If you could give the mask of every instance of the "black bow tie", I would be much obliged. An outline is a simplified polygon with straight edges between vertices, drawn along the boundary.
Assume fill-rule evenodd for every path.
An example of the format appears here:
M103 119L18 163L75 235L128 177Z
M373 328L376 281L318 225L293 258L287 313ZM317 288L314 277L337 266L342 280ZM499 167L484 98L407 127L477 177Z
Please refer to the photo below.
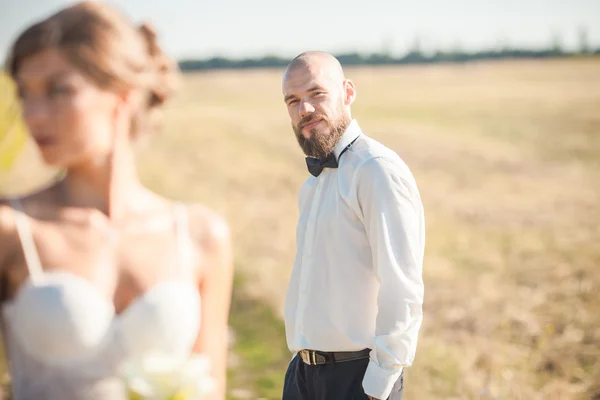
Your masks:
M324 168L338 168L338 163L334 154L335 153L330 153L327 157L323 158L306 157L306 163L309 171L313 176L317 177L320 175ZM357 137L341 151L338 160L351 147L358 138Z
M338 166L335 156L332 152L327 157L323 158L306 157L306 163L309 171L313 176L318 177L324 168L337 168Z

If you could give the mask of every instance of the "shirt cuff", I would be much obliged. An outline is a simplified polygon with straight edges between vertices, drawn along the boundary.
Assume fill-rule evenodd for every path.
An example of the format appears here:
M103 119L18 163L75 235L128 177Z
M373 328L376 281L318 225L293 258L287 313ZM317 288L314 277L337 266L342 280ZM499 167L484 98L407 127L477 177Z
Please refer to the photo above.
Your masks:
M387 399L390 395L393 388L402 373L403 367L393 372L382 368L371 360L369 363L363 379L363 388L366 394L377 399Z

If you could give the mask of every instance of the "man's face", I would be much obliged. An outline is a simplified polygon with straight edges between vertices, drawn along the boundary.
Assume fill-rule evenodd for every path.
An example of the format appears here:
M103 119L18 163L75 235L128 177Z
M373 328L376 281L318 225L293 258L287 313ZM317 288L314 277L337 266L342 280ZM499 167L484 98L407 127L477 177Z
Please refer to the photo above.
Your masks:
M350 117L346 109L348 102L346 90L347 81L329 76L327 69L309 65L298 65L287 71L284 79L283 90L285 100L297 140L306 155L314 157L326 157L333 149L350 122Z

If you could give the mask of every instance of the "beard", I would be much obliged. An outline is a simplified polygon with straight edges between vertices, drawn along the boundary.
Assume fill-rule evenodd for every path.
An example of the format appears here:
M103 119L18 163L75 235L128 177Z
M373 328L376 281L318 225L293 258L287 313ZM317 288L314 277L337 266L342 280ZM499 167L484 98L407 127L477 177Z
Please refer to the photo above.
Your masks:
M325 158L333 151L335 146L347 128L351 121L349 117L340 112L340 116L337 120L333 121L323 115L311 115L304 118L299 122L297 126L292 126L298 142L304 153L310 157L321 158ZM316 127L310 131L311 137L307 138L302 134L302 129L306 124L320 120L328 127L320 132Z

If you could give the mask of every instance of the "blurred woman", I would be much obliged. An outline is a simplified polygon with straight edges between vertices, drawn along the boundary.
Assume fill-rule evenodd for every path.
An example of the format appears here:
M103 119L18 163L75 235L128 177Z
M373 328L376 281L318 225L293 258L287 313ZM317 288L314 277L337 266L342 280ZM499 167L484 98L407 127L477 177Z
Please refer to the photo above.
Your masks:
M24 120L45 162L65 171L64 178L35 193L22 198L4 200L0 205L0 272L3 334L15 399L118 399L125 395L119 372L124 362L158 352L181 358L200 352L209 356L217 383L215 399L225 398L228 317L232 285L232 256L227 225L219 216L200 205L184 205L161 197L141 185L134 163L132 140L155 129L159 110L172 93L178 68L159 48L153 30L146 24L137 29L119 12L103 3L85 2L72 5L26 29L14 44L7 66L19 90Z

